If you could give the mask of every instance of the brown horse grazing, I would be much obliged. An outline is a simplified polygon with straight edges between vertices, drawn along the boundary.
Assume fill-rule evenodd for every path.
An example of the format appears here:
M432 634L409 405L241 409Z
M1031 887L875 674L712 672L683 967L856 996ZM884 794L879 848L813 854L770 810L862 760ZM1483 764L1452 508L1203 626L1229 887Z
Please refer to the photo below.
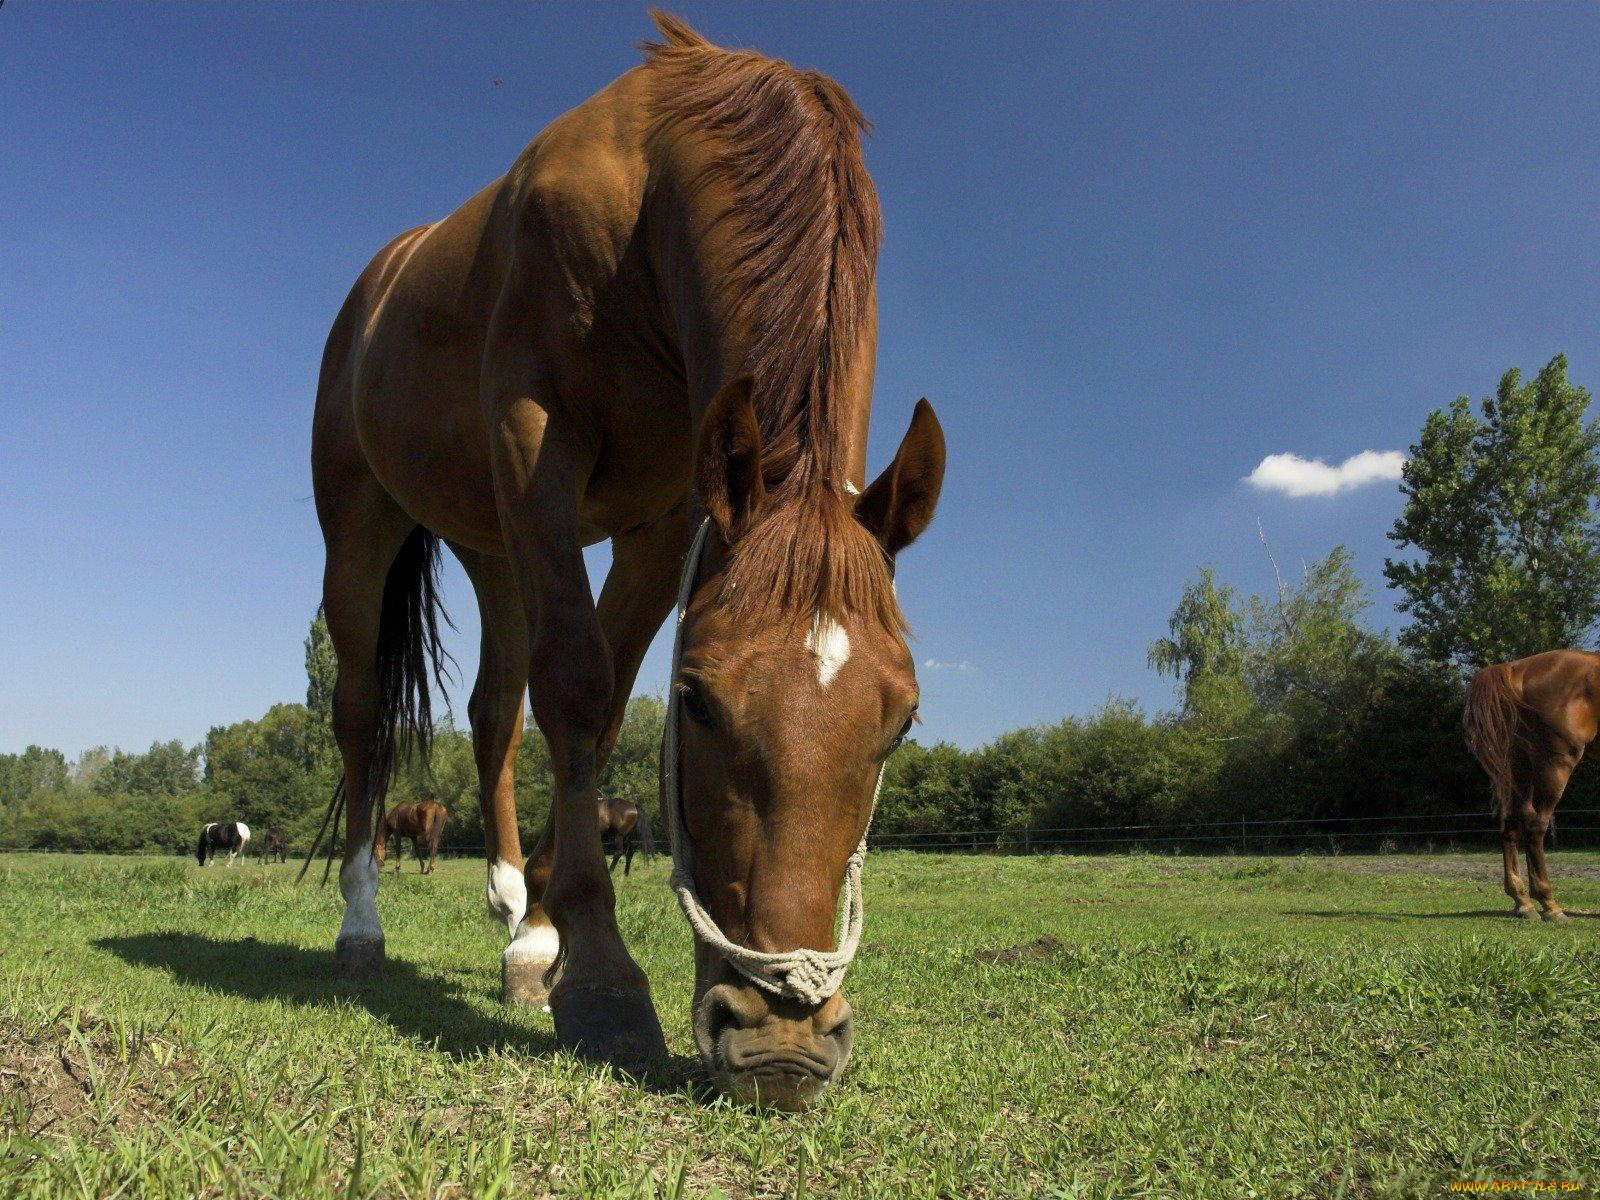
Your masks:
M1495 809L1501 822L1505 890L1515 903L1513 916L1528 918L1536 914L1528 890L1542 907L1544 920L1563 922L1569 919L1554 898L1545 863L1544 840L1570 776L1600 728L1600 655L1584 651L1558 650L1484 668L1471 680L1464 708L1463 725L1469 747L1491 779ZM1517 844L1520 839L1528 861L1528 888L1518 871Z
M552 1009L558 1042L616 1062L647 1062L666 1051L646 979L622 942L598 830L596 780L611 753L642 656L675 600L688 546L707 517L671 693L686 714L676 762L695 887L726 938L756 952L832 949L837 896L870 816L880 764L911 721L919 693L892 579L893 559L931 522L943 478L945 442L931 407L921 402L892 464L863 492L876 335L875 271L882 221L859 141L866 121L836 82L755 53L721 51L670 16L655 15L665 43L647 47L646 61L539 133L508 171L446 218L402 234L371 261L335 321L324 354L313 431L312 474L325 547L324 610L341 665L332 712L348 803L336 972L366 974L384 962L371 817L398 753L428 738L428 675L440 666L435 587L441 539L464 564L482 612L482 654L469 708L484 813L490 906L514 934L501 962L507 996ZM716 1083L734 1095L792 1107L810 1103L842 1069L851 1045L852 1013L841 992L801 999L754 979L698 938L695 1039ZM523 871L512 784L525 687L552 759L552 819ZM582 547L610 538L613 561L596 604Z
M285 863L288 855L286 832L278 827L269 827L264 832L260 849L260 859L263 865L272 862Z
M655 855L655 847L653 833L648 814L641 806L626 798L600 797L597 803L598 822L602 839L611 836L612 853L609 872L613 874L619 861L624 861L624 877L631 875L631 863L636 852L642 847L647 863Z
M422 874L432 874L435 869L438 850L447 819L446 809L436 801L402 804L388 810L383 822L382 834L374 844L374 855L380 868L386 860L389 840L396 839L396 872L401 870L403 853L398 843L400 839L409 838L412 842L414 855L422 866Z

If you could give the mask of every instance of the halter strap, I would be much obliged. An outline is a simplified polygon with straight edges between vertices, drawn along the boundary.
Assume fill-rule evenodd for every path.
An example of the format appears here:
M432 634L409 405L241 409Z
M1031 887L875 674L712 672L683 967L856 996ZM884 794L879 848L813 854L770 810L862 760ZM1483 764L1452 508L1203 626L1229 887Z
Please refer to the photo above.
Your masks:
M866 833L847 861L844 882L845 909L835 951L821 951L805 947L773 953L761 952L734 943L725 935L700 900L694 881L692 844L683 826L681 783L679 776L679 716L682 700L670 681L665 718L662 789L669 844L674 867L669 882L697 939L716 952L750 982L771 993L786 996L809 1006L817 1006L836 993L857 952L864 924L864 901L860 876L867 848ZM684 621L710 525L709 517L701 523L686 559L677 600L670 680L675 681L681 665ZM881 765L872 798L874 812L884 776Z

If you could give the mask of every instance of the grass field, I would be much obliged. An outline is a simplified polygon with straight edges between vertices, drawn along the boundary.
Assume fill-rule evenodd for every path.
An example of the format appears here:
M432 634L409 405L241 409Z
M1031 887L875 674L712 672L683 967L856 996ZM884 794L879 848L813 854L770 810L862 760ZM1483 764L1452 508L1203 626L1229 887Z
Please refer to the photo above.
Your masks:
M1580 917L1566 927L1512 921L1496 880L1497 856L1279 859L937 857L884 853L869 860L867 944L846 985L858 1016L854 1063L823 1109L800 1117L755 1114L709 1095L699 1076L687 1019L691 977L687 927L666 892L662 862L618 882L622 928L652 981L674 1059L640 1084L552 1051L550 1018L498 1003L497 935L483 914L481 865L449 862L434 878L386 875L381 900L391 961L386 979L358 986L329 979L338 894L292 885L293 867L197 868L179 860L0 855L6 934L0 942L0 1196L839 1196L1444 1196L1452 1180L1578 1181L1600 1187L1600 919ZM1554 854L1557 894L1577 912L1600 908L1600 854Z

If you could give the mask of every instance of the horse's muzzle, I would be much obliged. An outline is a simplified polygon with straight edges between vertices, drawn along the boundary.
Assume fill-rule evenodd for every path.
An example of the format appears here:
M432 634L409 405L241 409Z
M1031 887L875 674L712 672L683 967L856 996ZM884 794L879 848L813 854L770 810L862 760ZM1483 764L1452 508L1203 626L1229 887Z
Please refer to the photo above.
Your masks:
M814 1105L847 1064L853 1043L852 1008L839 992L815 1008L768 994L746 983L720 983L708 989L694 1007L694 1032L697 1045L716 1085L729 1096L748 1104L800 1112Z

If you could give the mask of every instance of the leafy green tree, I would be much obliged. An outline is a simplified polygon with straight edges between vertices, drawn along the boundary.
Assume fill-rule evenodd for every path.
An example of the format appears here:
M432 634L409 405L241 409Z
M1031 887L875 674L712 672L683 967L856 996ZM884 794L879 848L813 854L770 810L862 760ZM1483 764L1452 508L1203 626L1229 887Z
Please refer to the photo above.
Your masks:
M201 747L184 747L182 741L155 742L145 754L131 754L117 749L106 764L93 778L92 790L103 795L122 793L141 795L180 795L194 790L199 782Z
M1172 675L1178 682L1183 710L1191 713L1201 693L1216 693L1220 680L1237 680L1241 675L1248 649L1246 619L1240 608L1238 592L1230 585L1218 585L1212 568L1200 567L1198 579L1187 583L1168 623L1169 635L1153 642L1148 649L1147 664L1161 675Z
M1347 717L1371 702L1381 670L1393 654L1388 638L1367 628L1365 619L1372 602L1363 583L1355 572L1351 551L1338 545L1325 558L1307 566L1300 587L1285 586L1274 602L1253 596L1250 604L1253 647L1248 670L1252 689L1263 708L1285 712L1302 724L1325 723L1331 713Z
M659 765L665 718L665 702L660 696L634 696L628 703L616 743L599 784L601 794L623 797L647 807L655 820L660 788Z
M18 805L37 796L64 791L68 785L69 773L65 757L60 751L30 745L20 754L0 754L0 806Z
M304 655L307 678L306 707L311 717L308 741L312 770L322 772L336 769L338 756L332 730L332 706L338 671L337 657L331 639L322 606L318 606L304 643Z
M1586 641L1600 615L1600 552L1596 506L1600 496L1600 428L1585 419L1591 393L1568 380L1565 355L1557 355L1529 382L1514 368L1503 375L1495 396L1483 399L1480 419L1465 396L1429 415L1405 468L1401 489L1407 504L1388 537L1413 557L1386 560L1385 577L1402 595L1397 607L1413 619L1400 642L1429 661L1467 669Z

